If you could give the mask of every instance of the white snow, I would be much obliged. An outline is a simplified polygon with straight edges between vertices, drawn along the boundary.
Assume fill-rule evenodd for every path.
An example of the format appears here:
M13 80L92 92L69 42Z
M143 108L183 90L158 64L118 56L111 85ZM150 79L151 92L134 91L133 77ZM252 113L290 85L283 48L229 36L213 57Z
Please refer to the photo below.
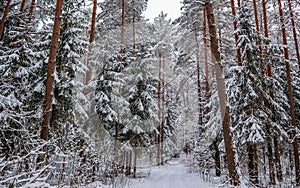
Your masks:
M219 187L216 185L214 185L208 182L203 182L197 173L192 173L190 172L188 167L183 164L181 160L177 159L173 159L167 163L165 166L155 167L150 170L150 173L149 177L143 178L138 178L133 180L132 182L132 186L129 187L132 188L185 188L208 188Z

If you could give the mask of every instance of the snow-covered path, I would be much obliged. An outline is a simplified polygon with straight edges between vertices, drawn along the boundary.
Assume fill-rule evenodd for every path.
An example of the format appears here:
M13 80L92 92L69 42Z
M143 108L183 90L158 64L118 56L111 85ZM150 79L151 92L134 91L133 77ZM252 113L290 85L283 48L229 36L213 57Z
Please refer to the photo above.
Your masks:
M168 164L164 166L152 168L150 176L144 179L137 179L132 182L133 184L129 187L134 188L212 188L217 186L207 182L203 182L197 174L193 173L188 173L188 168L178 160L172 159Z

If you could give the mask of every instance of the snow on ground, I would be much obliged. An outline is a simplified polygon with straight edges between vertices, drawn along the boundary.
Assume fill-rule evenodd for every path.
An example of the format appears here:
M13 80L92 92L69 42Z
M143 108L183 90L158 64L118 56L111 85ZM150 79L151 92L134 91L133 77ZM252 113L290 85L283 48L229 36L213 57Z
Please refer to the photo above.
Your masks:
M172 160L168 162L169 163L165 165L160 167L153 167L150 172L150 177L134 179L133 178L130 188L215 188L219 186L206 182L203 182L197 173L190 173L186 164L184 164L183 160L176 159L172 159Z

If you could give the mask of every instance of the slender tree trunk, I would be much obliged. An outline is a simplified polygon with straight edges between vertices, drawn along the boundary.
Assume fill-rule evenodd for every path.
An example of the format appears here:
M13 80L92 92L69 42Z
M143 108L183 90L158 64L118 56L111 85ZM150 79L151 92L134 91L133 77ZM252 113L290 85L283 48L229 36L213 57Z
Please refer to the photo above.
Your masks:
M258 162L257 149L257 145L256 143L252 143L248 142L247 144L248 156L248 163L249 177L250 181L253 185L257 186L259 185L258 176L258 167L257 160Z
M0 24L0 39L3 37L4 33L4 27L6 19L6 18L8 15L10 6L11 0L7 0L7 1L4 11Z
M278 140L277 138L274 138L274 146L275 150L274 148L275 156L275 164L277 175L277 180L280 182L284 181L283 180L282 170L281 163L279 147Z
M270 183L271 185L275 185L275 177L274 168L272 142L272 138L270 137L267 141L268 159L269 163ZM278 181L281 182L282 180L282 172L280 158L279 147L277 143L277 139L275 136L273 139L274 145L274 149L275 161L277 176ZM264 37L268 39L269 38L268 27L267 15L266 2L265 0L262 0L263 10L264 31ZM272 64L268 63L267 68L267 76L271 78L272 76L272 72L271 65ZM272 99L274 98L274 94L272 89L268 92ZM266 46L270 45L269 44L269 41L267 40L266 41ZM270 128L269 124L267 128L269 130ZM269 136L270 135L270 131L267 132L269 132ZM267 56L268 58L268 53Z
M292 141L294 153L295 170L296 178L296 185L300 187L300 175L299 156L299 150L298 146L297 133L296 129L297 129L296 123L295 112L295 107L293 93L293 87L291 77L291 70L289 60L289 55L287 47L285 47L284 50L286 69L286 75L288 90L288 95L290 108L291 124L291 130ZM280 17L281 27L282 33L283 45L287 46L286 30L285 27L283 12L281 2L281 0L278 0L278 5Z
M206 97L207 103L209 100L210 96L209 92L210 90L209 85L209 81L208 64L208 48L207 31L207 17L205 7L203 9L203 16L204 14L203 23L203 33L204 39L203 37L204 49L204 56L205 72L205 83ZM206 113L208 113L209 108L208 110L207 108Z
M161 148L160 152L161 156L161 165L165 164L164 163L164 128L165 124L164 126L165 121L164 123L165 115L164 111L165 105L165 72L164 74L165 66L165 62L163 57L162 62L162 81L161 79L162 85L162 94L161 92L162 97L161 100L162 98L161 105Z
M162 55L160 51L159 54L159 63L158 67L159 73L158 92L158 120L159 118L158 127L158 132L159 134L157 136L157 164L159 167L161 160L160 162L161 156L161 133L162 131L161 124L160 120L161 122L161 84L162 64Z
M135 21L136 17L135 10L135 0L132 0L133 12L133 18L132 21L133 21L132 25L133 23L132 28L133 26L132 30L133 28L133 52L135 55L136 41L136 34Z
M121 38L120 49L120 53L124 53L124 48L125 32L125 0L122 0L122 13L121 28Z
M21 23L22 15L24 11L26 0L22 0L20 7L19 15L18 17L18 21L16 25L16 29L18 29L20 27ZM15 37L13 41L15 43L17 42L18 38L19 37ZM18 46L15 44L14 43L13 48L15 48ZM21 63L20 64L21 66Z
M236 170L235 157L235 153L233 149L231 133L230 126L230 110L227 104L227 97L224 78L223 77L223 73L222 68L220 63L221 59L220 54L218 50L218 42L216 36L217 36L213 11L213 8L210 0L205 0L205 4L209 29L211 45L212 59L214 66L216 74L217 86L220 104L220 108L222 121L223 134L227 161L228 170L232 185L237 186L240 184L239 177Z
M95 40L95 30L96 20L97 4L97 0L94 0L93 3L92 19L91 22L90 36L89 41L88 53L87 56L86 65L88 68L85 79L85 84L88 84L92 77L92 73L91 66L89 64L89 60L92 52L93 44Z
M237 48L237 57L238 63L236 63L240 66L242 65L242 61L240 48ZM236 17L236 13L234 0L231 0L231 4L232 14L234 16L234 20ZM238 29L237 28L237 22L235 19L233 24L234 26L234 30ZM237 46L238 40L238 36L236 32L235 35L235 42Z
M137 147L134 147L134 178L136 178L137 166Z
M196 53L197 69L197 85L198 101L198 124L201 128L203 126L202 109L201 90L201 86L200 67L200 55L199 57L200 52L200 48L198 40L198 32L197 25L194 30L195 39L196 45Z
M288 0L288 4L290 15L292 27L294 40L295 44L296 56L297 56L298 64L299 74L300 72L300 58L299 49L297 35L295 24L294 18L293 11L291 3L291 0Z
M26 28L30 22L31 23L33 15L35 5L36 1L37 0L32 0L31 3L29 10L29 14L28 19L26 24Z
M258 16L257 5L256 0L253 0L254 13L256 26L257 34L260 35L260 31L259 22ZM264 71L265 67L263 60L262 62L262 57L263 51L261 42L259 39L258 44L259 48L259 52L261 59L261 74L264 75L265 75Z
M45 97L43 104L43 117L42 121L41 138L44 140L48 140L49 134L49 126L51 115L52 96L53 86L53 82L54 78L53 77L54 73L56 56L58 44L58 42L60 30L61 17L62 13L63 0L57 0L56 7L55 17L53 31L50 49L47 72Z
M217 136L214 141L213 143L213 147L215 151L214 156L215 164L216 176L219 177L221 176L221 162L220 157L219 142L219 136Z

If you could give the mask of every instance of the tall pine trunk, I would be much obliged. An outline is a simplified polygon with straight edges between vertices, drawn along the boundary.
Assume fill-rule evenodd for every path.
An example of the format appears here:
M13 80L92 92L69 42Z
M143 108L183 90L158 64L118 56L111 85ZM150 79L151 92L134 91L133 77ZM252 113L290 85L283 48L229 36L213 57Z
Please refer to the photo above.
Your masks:
M45 97L43 104L43 117L42 121L41 138L44 140L48 140L49 134L49 126L51 115L51 109L52 101L53 95L52 97L53 86L54 76L53 78L54 73L56 57L59 36L60 32L60 28L61 18L62 12L63 0L57 0L56 7L54 24L52 37L51 41L50 52L49 56L47 72Z
M296 128L297 129L295 114L295 107L293 93L293 87L291 77L291 70L289 60L289 55L287 47L285 47L284 50L285 61L286 69L286 75L288 91L288 96L290 108L291 124L290 131L291 129L291 135L293 147L294 157L295 169L296 181L296 185L300 187L300 175L299 156L299 152L297 134ZM287 46L287 41L285 23L281 2L281 0L278 0L278 5L280 17L282 35L283 45Z
M92 19L91 22L90 36L89 41L88 53L87 56L86 65L88 69L86 73L85 80L85 84L88 84L92 77L92 72L90 64L89 66L89 61L91 54L93 46L93 45L95 38L95 30L96 20L97 4L97 0L94 0L93 3Z
M240 66L242 65L242 61L240 48L237 48L237 53L236 51L237 55L237 57L238 63L236 63ZM231 0L231 4L232 14L234 18L234 19L236 18L236 15L235 4L234 0ZM233 25L234 25L234 30L238 29L237 28L237 21L235 19ZM235 34L235 44L237 45L238 40L238 36L236 32Z
M26 25L27 27L30 22L31 24L32 19L35 6L36 0L32 0L31 3L29 10L29 14L28 19L26 23Z
M258 165L257 160L258 162L257 149L257 145L256 143L252 143L248 142L247 144L248 160L248 165L249 177L250 181L253 185L257 186L259 185L258 176Z
M120 53L124 53L124 48L125 32L125 0L122 0L122 9L121 13L122 11L121 26L121 36L120 49Z
M159 53L158 66L159 76L158 87L157 85L158 93L158 118L159 120L157 130L158 130L157 141L157 165L159 166L161 163L161 135L162 129L161 124L160 120L161 122L161 83L162 65L162 55L160 51Z
M11 0L7 0L7 1L4 11L0 24L0 39L3 37L4 33L4 28L6 20L6 18L8 15L10 7Z
M201 73L200 66L200 48L198 40L198 29L196 25L194 31L196 46L196 53L197 69L197 86L198 102L198 124L200 127L203 126L202 111L202 107L201 102L202 104L201 95L201 82L200 71Z
M227 104L227 97L224 78L223 77L223 73L221 65L221 58L220 53L218 50L218 44L217 35L213 10L213 8L210 0L205 0L205 4L206 10L209 29L210 36L212 60L216 74L217 86L219 99L220 103L220 107L222 122L224 141L228 168L231 185L238 186L240 183L239 177L236 170L235 157L235 153L233 149L232 139L230 127L230 110Z
M161 157L161 165L165 164L164 163L164 131L165 123L164 125L165 113L164 114L165 106L165 72L164 74L165 66L165 61L163 57L162 59L162 74L161 87L162 89L161 96L162 94L161 99L161 147L160 151Z
M22 15L24 11L26 0L22 0L20 7L18 19L18 21L16 25L16 29L18 29L20 27L21 23ZM13 41L15 43L17 42L18 41L18 37L15 37ZM13 48L16 48L17 47L16 43L15 45L14 43ZM20 62L20 66L22 66L21 64Z
M273 156L272 139L270 135L269 138L267 140L267 145L268 157L269 165L270 181L270 185L275 185L274 163L273 159ZM274 146L275 164L277 174L277 178L280 183L282 180L282 171L280 159L279 146L275 143L279 143L278 142L276 137L273 137ZM266 1L264 0L262 0L263 10L263 18L264 30L264 34L265 38L269 39L268 27L267 14ZM268 63L267 68L267 76L271 78L272 76L272 72L271 65L272 64ZM273 100L274 97L274 93L273 90L270 90L269 93L269 94ZM267 125L267 130L269 135L271 134L270 127L270 125ZM270 45L269 44L269 42L267 39L266 41L266 46ZM267 56L268 58L268 54L266 54Z
M203 16L204 14L203 23L203 36L204 52L204 56L205 72L205 82L206 98L207 102L209 101L210 95L209 79L208 66L208 48L207 31L207 17L205 7L203 9ZM208 113L209 109L207 107L206 113Z
M299 73L300 73L300 58L299 49L297 35L295 24L293 11L291 3L291 0L288 0L288 4L290 15L291 22L292 26L293 34L295 44L296 56L297 56Z

